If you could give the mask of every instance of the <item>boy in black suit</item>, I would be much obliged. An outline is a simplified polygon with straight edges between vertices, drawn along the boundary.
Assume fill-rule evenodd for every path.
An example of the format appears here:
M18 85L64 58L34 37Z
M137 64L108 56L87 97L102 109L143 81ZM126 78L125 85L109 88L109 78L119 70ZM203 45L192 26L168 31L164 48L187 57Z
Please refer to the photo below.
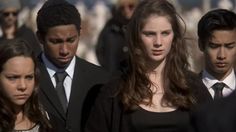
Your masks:
M214 99L224 97L230 94L234 90L236 85L235 82L235 74L234 67L236 51L236 17L235 13L224 9L217 9L208 12L201 18L198 24L198 28L199 46L200 50L203 52L205 59L205 66L204 70L200 74L202 82L205 86L203 90L207 90L209 94L207 95Z
M236 92L235 94L236 81L234 67L236 51L236 14L228 10L222 9L215 9L205 14L200 20L198 24L198 28L199 44L200 50L203 51L205 58L205 68L201 74L202 81L206 87L202 89L208 92L210 97L214 98L214 101L210 101L204 104L199 106L193 113L192 120L194 131L199 132L232 132L236 131L235 127L236 117L236 112L235 114L236 106ZM227 97L222 99L221 98L227 96ZM227 95L232 94L229 96Z
M81 124L85 122L87 113L82 112L89 112L89 108L93 101L98 90L96 88L95 93L89 93L92 91L92 87L100 86L108 80L108 74L99 67L92 64L75 56L79 41L81 26L81 20L80 15L78 11L74 6L67 2L63 0L47 0L37 14L37 36L40 42L43 46L43 51L39 57L39 65L41 72L41 79L39 91L40 99L47 112L57 117L62 120L67 131L72 132L80 132L82 127ZM87 95L93 95L93 98L88 98Z

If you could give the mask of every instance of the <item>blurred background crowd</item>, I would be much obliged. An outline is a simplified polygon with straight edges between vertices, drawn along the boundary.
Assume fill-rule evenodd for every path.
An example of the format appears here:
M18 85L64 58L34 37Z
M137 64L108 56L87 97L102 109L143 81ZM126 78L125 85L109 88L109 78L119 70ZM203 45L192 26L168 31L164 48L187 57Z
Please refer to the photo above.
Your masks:
M77 55L97 65L101 65L101 61L96 53L96 47L98 43L99 36L104 27L109 20L113 17L117 15L114 11L118 5L120 10L124 10L123 13L129 14L128 10L132 11L136 5L132 5L135 0L73 0L68 0L68 2L73 3L78 9L81 14L82 22L82 28L79 47L78 46ZM196 31L198 21L203 14L211 9L218 8L222 8L231 10L236 11L236 0L169 0L173 3L183 19L184 19L186 26L186 36L188 43L189 50L192 56L189 59L191 66L192 70L196 72L200 71L202 66L202 55L198 48L197 42ZM24 24L35 32L36 30L36 15L38 11L42 5L46 0L21 0L21 9L18 15L18 25L23 25ZM127 1L128 3L127 8L121 8ZM122 20L121 25L125 24L126 22ZM122 50L126 51L128 49L123 48ZM2 33L0 30L0 37ZM129 16L126 16L128 20ZM113 40L114 42L117 40Z

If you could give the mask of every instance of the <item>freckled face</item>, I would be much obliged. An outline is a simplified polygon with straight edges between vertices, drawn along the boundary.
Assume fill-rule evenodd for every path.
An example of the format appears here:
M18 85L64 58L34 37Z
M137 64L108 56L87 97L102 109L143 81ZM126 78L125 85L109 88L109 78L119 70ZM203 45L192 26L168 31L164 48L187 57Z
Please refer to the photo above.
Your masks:
M3 69L1 73L0 74L0 85L1 91L15 106L21 106L25 104L25 103L31 95L34 89L35 85L35 81L34 68L35 66L31 58L22 56L17 56L19 57L14 57L10 59L3 65Z
M77 46L78 48L79 38L79 32L76 27L76 26L72 24L70 25L62 25L53 27L49 29L45 37L45 41L43 41L43 47L45 52L44 52L47 58L56 66L60 68L63 68L67 66L71 61L76 54Z
M161 62L165 59L169 52L171 48L172 43L174 36L173 30L171 24L167 18L168 17L164 16L150 15L152 16L148 17L141 32L141 39L145 47L149 58L148 59L153 62L155 63L156 62L160 63Z

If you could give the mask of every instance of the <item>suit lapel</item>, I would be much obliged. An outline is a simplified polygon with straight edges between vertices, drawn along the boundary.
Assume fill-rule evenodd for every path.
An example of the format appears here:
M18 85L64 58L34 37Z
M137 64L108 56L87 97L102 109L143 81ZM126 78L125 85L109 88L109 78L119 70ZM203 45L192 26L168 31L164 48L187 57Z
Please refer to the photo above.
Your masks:
M199 83L199 88L200 86L202 93L202 97L203 95L205 99L206 97L206 100L211 101L213 101L213 99L209 91L208 90L208 89L202 81L202 71L199 75L200 82Z
M49 102L55 109L63 119L66 119L66 115L63 110L62 106L57 95L54 87L51 81L51 79L47 70L41 59L40 58L39 66L41 74L40 84L40 88L43 94L47 99Z
M68 106L68 111L74 110L72 111L77 111L77 113L79 113L82 107L83 102L88 90L86 88L88 84L87 85L87 80L89 80L88 76L84 73L86 73L86 71L83 66L82 64L81 66L81 61L77 58L74 72L74 76L72 81L72 85L70 99ZM70 113L72 112L67 112Z

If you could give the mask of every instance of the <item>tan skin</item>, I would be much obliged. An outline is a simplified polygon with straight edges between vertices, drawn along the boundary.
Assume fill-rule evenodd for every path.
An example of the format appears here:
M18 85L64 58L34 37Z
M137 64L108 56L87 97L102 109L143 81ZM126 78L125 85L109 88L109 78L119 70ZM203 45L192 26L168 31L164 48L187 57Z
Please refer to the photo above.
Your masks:
M22 56L18 56L10 59L3 65L3 70L0 74L0 85L2 89L2 90L9 100L16 112L16 118L14 130L24 130L32 128L35 124L34 122L30 121L28 117L27 116L23 114L23 107L25 103L29 98L34 90L35 84L34 67L35 67L34 63L31 58Z
M37 34L40 41L43 44L44 52L47 58L56 66L60 68L63 68L67 66L71 61L76 54L76 52L78 45L79 41L79 37L80 31L78 31L75 25L71 24L69 25L61 25L53 27L50 28L44 38L38 33Z
M230 74L234 67L236 52L236 37L235 39L236 33L236 29L234 30L219 30L213 31L212 36L212 38L206 46L204 50L202 47L202 51L204 52L206 62L205 63L207 72L208 72L212 75L217 79L219 80L223 80Z

